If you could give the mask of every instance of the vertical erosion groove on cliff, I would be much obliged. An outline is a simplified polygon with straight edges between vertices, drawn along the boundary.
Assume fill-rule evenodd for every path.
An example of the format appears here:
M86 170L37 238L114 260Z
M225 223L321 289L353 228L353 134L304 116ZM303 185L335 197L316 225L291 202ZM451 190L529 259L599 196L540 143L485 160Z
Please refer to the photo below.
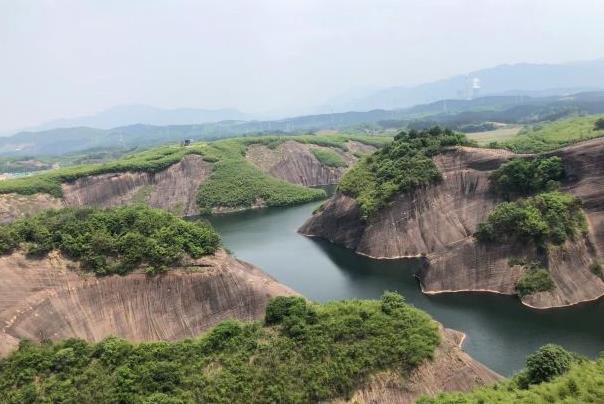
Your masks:
M435 185L425 186L408 193L397 195L388 206L366 220L362 220L358 204L354 199L338 192L298 230L303 234L319 237L354 250L358 253L376 258L393 258L426 255L427 263L418 274L424 293L434 293L468 291L484 291L515 295L515 284L525 270L521 267L510 267L508 257L536 258L534 248L529 246L503 246L485 247L475 242L472 236L477 226L500 201L489 190L489 177L492 171L516 155L508 151L458 147L434 157L434 161L442 174L443 180ZM604 294L604 282L589 269L590 263L603 257L604 245L604 139L600 138L571 146L549 153L561 157L568 177L561 189L582 199L590 234L550 250L545 257L555 286L552 291L536 293L522 297L523 304L537 308L560 307L597 299Z
M196 196L197 190L201 184L212 172L212 164L205 162L201 156L191 154L184 157L181 161L158 173L132 172L99 175L81 178L70 184L63 184L64 202L66 206L89 206L110 207L135 202L145 202L152 207L164 209L183 216L191 216L199 213L196 203Z
M497 201L492 199L488 192L489 186L488 180L491 170L511 157L512 153L460 147L445 152L435 157L434 160L443 177L442 181L436 184L421 187L409 193L397 195L387 208L381 210L367 220L361 220L359 207L354 199L340 193L326 203L323 209L304 224L300 230L304 234L321 237L354 249L359 253L376 258L391 258L415 256L441 250L470 236L482 217L494 207ZM341 238L339 228L347 220L351 223L345 226L345 233L351 236Z
M169 340L195 336L220 321L230 318L250 320L262 317L268 300L276 295L293 295L293 291L251 265L234 259L222 250L213 255L204 257L154 277L139 273L122 276L95 277L78 271L78 264L54 253L40 260L32 260L19 253L0 257L0 327L0 354L4 354L16 347L20 338L38 340L77 337L95 342L109 335L115 335L136 341Z
M329 167L321 163L312 153L311 149L326 149L340 156L349 167L357 159L353 154L364 153L370 153L376 149L372 146L366 145L358 142L350 141L346 143L346 150L335 148L329 148L316 145L300 143L292 140L284 142L272 148L259 144L254 144L247 147L246 159L266 173L283 180L300 185L309 186L331 185L337 183L345 170L345 167Z

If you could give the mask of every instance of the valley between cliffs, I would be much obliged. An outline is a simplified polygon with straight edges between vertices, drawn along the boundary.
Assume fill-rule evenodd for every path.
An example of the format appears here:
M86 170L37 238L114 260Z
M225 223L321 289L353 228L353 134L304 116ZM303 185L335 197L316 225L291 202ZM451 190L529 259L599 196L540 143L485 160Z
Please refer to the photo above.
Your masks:
M303 234L321 238L354 250L358 253L380 259L425 256L425 265L417 275L424 293L483 292L515 294L515 284L526 269L508 264L508 257L513 256L531 259L537 252L526 246L500 246L487 248L477 244L472 236L477 227L500 200L489 191L489 175L503 163L520 156L504 150L495 150L467 147L454 147L432 158L444 178L438 184L422 187L410 193L397 195L388 206L366 220L362 219L360 208L356 200L342 193L337 193L322 206L298 231ZM590 270L589 263L604 258L604 139L600 138L580 143L549 153L562 159L567 177L561 189L581 198L588 223L588 235L549 250L546 259L555 288L547 292L540 292L522 297L523 304L540 309L568 306L598 299L604 295L604 281Z

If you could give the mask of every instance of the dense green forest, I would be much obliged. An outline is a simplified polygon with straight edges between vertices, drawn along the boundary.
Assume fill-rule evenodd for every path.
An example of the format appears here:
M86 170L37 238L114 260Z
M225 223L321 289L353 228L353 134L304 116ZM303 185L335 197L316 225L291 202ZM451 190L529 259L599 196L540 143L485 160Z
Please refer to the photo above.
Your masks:
M349 170L341 179L338 189L344 193L356 198L365 217L372 215L386 204L396 193L409 191L418 186L441 180L441 175L431 157L441 152L443 148L450 146L471 144L469 140L462 134L438 127L434 127L429 130L401 132L395 136L394 141L371 155L364 158Z
M30 217L19 219L9 224L0 224L0 254L6 254L18 249L24 249L26 253L32 256L43 256L53 250L59 250L68 257L81 262L82 269L91 271L98 275L116 274L125 274L143 265L152 274L179 263L185 256L198 257L215 252L220 244L220 238L211 226L203 221L186 221L162 210L141 206L128 206L108 209L80 208L76 209L70 208L46 211Z
M96 344L75 339L37 344L22 340L18 350L0 360L0 403L96 403L100 402L133 403L188 403L201 402L224 403L269 403L315 402L337 397L347 397L372 374L383 369L393 369L405 375L423 361L431 358L440 338L437 325L427 314L406 304L400 295L386 292L380 300L357 300L328 302L322 304L310 303L299 297L278 297L267 305L265 323L225 321L199 337L175 342L131 343L118 338L108 338Z
M479 388L469 393L444 393L434 397L423 397L418 400L418 404L468 404L507 403L511 404L522 403L530 404L541 403L604 403L604 356L595 361L583 359L555 345L546 345L532 355L527 358L525 369L509 380L491 386Z

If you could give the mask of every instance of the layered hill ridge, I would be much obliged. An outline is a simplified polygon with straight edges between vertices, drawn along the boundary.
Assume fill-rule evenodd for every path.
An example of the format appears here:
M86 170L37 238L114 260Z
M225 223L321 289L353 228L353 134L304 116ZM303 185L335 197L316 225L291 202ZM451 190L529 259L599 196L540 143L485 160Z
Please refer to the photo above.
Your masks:
M280 180L285 184L292 184L307 187L334 184L339 180L346 166L353 164L360 155L374 151L377 147L343 136L328 136L315 139L309 136L295 140L291 138L275 137L227 140L214 143L195 145L190 148L169 148L156 156L146 151L144 163L151 166L159 159L169 159L167 167L159 170L135 169L131 162L137 157L115 162L116 169L90 168L90 174L77 174L76 179L62 181L54 195L26 190L25 194L7 192L0 194L0 222L9 222L20 216L49 208L90 206L109 207L135 203L144 203L152 207L161 208L181 216L194 216L200 214L198 199L199 188L206 185L214 172L216 164L226 160L244 165L247 171L244 175ZM271 203L258 196L251 205L229 206L211 206L216 212L264 206ZM343 164L336 167L318 159L312 150L323 150L338 157ZM295 197L302 201L317 197L318 192L311 193L303 188L290 188L284 190L290 194L300 193ZM0 187L10 185L11 182L31 180L34 185L38 175L14 180L7 180ZM41 175L47 178L54 170ZM281 192L276 183L276 195ZM243 148L243 157L238 149ZM68 172L69 179L75 176Z
M525 246L511 246L488 247L477 245L472 236L477 227L500 200L489 189L489 174L503 163L519 156L507 151L455 146L432 158L442 175L442 181L432 185L422 186L408 193L396 195L390 204L365 220L356 199L339 192L299 229L305 235L320 237L375 258L394 258L425 255L427 264L418 275L425 293L467 291L486 291L507 294L515 294L514 286L526 269L508 265L508 258L513 254L529 258L535 255L535 251ZM555 286L552 291L536 293L522 297L523 303L540 308L564 306L597 299L604 294L604 281L589 269L589 264L603 256L604 246L604 139L600 138L563 148L549 154L561 157L568 176L561 189L578 197L583 201L589 229L587 237L551 250L546 258Z

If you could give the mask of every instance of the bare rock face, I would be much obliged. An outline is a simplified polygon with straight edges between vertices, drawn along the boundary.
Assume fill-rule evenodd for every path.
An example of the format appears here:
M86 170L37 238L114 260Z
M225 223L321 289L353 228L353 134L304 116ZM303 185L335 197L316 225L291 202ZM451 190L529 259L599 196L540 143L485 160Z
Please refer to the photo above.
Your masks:
M426 255L426 264L418 274L424 293L483 291L515 295L515 285L526 269L519 267L510 267L508 259L512 257L524 257L528 260L536 259L536 250L530 246L486 246L477 244L472 236L477 226L500 201L488 191L488 178L492 171L516 155L506 151L459 147L436 156L434 160L443 175L443 181L396 197L388 206L366 221L362 220L359 207L354 199L337 193L299 229L301 233L323 238L374 258L393 258ZM533 294L522 298L524 304L537 308L560 307L597 299L604 295L604 282L588 268L594 260L602 260L604 249L604 139L596 139L564 148L551 153L562 158L568 178L562 189L582 199L589 226L589 233L587 237L550 250L546 258L551 276L556 286L552 291Z
M461 349L464 336L463 334L453 330L441 328L442 340L441 345L436 349L434 359L425 362L415 369L408 378L404 378L395 372L383 372L374 376L371 382L356 392L346 403L371 403L402 404L413 403L422 394L433 394L450 391L468 391L479 386L494 383L502 379L502 377L473 359Z
M304 144L294 141L285 141L273 149L261 144L250 145L247 150L246 158L264 172L273 176L292 183L307 186L329 185L337 183L345 170L344 167L336 168L323 165L312 153L311 149L326 149L337 154L350 166L356 161L355 153L369 153L376 149L371 146L356 142L347 142L347 152L336 148L329 148L308 144Z
M456 245L444 251L428 255L426 265L418 272L417 276L421 282L422 291L427 294L474 291L500 293L512 295L516 293L515 285L524 272L524 268L520 266L509 267L509 257L515 257L522 258L529 262L537 258L534 249L526 249L522 246L511 246L501 245L488 247L477 243L470 238L466 238Z
M580 198L583 204L590 228L590 232L598 256L604 257L604 139L600 138L576 144L551 153L562 158L568 178L562 189Z
M27 338L35 340L77 337L95 342L111 334L136 341L171 340L195 336L220 321L230 318L249 320L262 318L268 299L278 295L291 295L296 293L251 265L235 259L222 250L213 255L205 257L151 278L143 273L134 273L124 276L98 277L78 271L78 264L68 260L55 253L39 260L31 260L19 252L0 258L0 355L14 349L20 339Z
M590 270L590 264L597 256L592 244L588 238L573 242L569 241L562 246L551 248L547 255L548 269L555 286L553 290L545 292L540 292L522 297L522 303L533 308L543 308L562 307L595 300L604 296L604 281Z
M539 258L535 247L523 245L507 246L508 245L485 246L469 238L443 252L428 255L426 264L417 275L421 283L422 291L427 294L433 294L457 292L488 292L512 295L516 294L515 285L527 269L519 265L510 265L510 257L519 258L527 262L535 261ZM574 241L567 241L564 245L550 248L545 257L551 278L555 286L553 290L529 295L521 297L522 303L530 307L541 309L574 305L583 302L595 300L604 295L604 281L590 271L590 264L596 257L594 249L587 237Z
M32 195L21 195L12 193L10 194L4 194L0 195L0 223L5 223L10 222L22 216L34 214L44 209L59 208L63 206L62 200L47 194L40 193Z
M326 201L316 212L299 230L300 233L312 237L318 237L339 245L358 251L357 247L364 233L365 222L361 218L361 211L355 199L340 193L336 193L333 197Z
M205 162L201 156L192 154L184 157L181 161L158 173L132 172L106 174L81 178L72 183L63 185L63 201L66 206L89 206L110 207L135 202L143 202L152 207L161 208L182 216L191 216L199 213L196 203L196 197L199 186L212 173L212 164Z

